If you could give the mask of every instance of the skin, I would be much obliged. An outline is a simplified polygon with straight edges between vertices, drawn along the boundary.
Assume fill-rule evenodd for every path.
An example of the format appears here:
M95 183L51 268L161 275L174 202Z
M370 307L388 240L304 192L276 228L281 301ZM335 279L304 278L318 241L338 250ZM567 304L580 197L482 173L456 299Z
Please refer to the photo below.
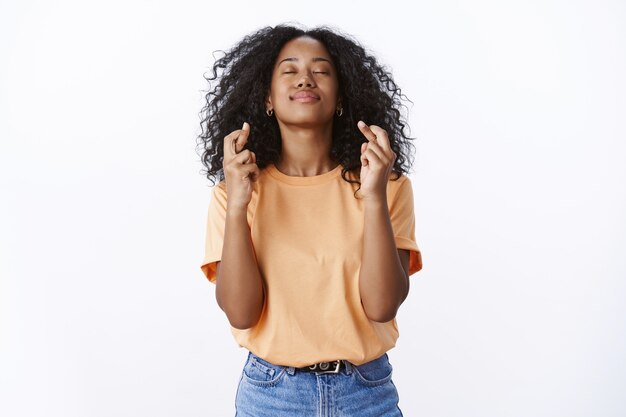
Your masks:
M272 109L280 129L282 141L281 156L275 167L285 174L292 176L310 176L324 174L339 165L330 158L332 139L332 125L336 110L341 107L341 99L338 95L338 77L331 58L323 44L312 38L304 36L292 40L284 45L274 65L271 86L265 102L266 109ZM382 128L359 121L358 128L367 140L361 147L361 188L358 192L364 203L364 230L362 264L359 280L361 299L365 313L372 321L385 322L393 319L409 291L409 251L396 248L386 197L387 182L396 157L390 146L387 134ZM254 326L260 317L264 300L263 280L257 266L247 221L247 206L251 198L253 185L259 174L254 153L243 149L250 131L249 125L245 122L243 127L230 133L224 140L224 168L228 196L224 243L221 261L217 263L216 297L219 305L226 314L233 327L243 329ZM306 102L296 100L293 94L305 90L315 93L320 99Z
M332 142L332 125L335 112L340 106L338 95L338 81L335 68L330 57L323 44L316 40L308 37L299 37L285 44L278 56L273 70L270 91L266 101L266 109L273 109L280 129L282 141L282 150L280 158L275 167L287 175L296 176L313 176L326 172L337 166L338 162L331 160L329 156ZM310 90L319 96L319 100L307 104L294 100L293 95L301 90Z

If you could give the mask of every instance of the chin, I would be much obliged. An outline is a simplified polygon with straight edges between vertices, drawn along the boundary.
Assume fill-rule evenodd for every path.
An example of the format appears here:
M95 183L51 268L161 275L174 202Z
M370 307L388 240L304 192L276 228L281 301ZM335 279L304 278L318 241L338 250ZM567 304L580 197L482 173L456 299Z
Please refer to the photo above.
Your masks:
M284 124L294 125L298 125L317 126L325 124L333 121L333 115L327 116L316 114L294 114L287 116L280 119Z

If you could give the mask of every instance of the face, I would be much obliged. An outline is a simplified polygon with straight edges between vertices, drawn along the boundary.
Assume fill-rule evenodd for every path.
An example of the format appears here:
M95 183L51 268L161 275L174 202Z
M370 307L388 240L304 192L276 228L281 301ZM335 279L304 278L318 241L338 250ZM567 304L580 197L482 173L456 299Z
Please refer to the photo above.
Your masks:
M280 52L274 66L269 95L266 102L266 109L273 109L275 116L280 124L318 125L332 122L335 112L340 105L340 101L338 97L338 81L335 67L325 47L321 42L309 37L298 37L286 43Z

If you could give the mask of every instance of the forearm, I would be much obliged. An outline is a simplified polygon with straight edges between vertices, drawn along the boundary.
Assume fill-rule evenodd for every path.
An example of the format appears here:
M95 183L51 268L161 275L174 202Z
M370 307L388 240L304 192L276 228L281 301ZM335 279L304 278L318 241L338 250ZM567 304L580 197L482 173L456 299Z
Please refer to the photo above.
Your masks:
M264 298L262 278L259 271L253 248L250 230L247 220L247 213L245 208L227 209L226 217L222 258L219 266L216 284L216 296L219 307L226 313L230 323L233 327L242 329L252 327L258 320L262 311Z
M359 286L362 303L367 316L372 320L380 322L387 322L394 318L400 305L405 298L408 291L408 278L405 273L400 260L394 237L386 199L365 201L364 218L363 250L359 280Z

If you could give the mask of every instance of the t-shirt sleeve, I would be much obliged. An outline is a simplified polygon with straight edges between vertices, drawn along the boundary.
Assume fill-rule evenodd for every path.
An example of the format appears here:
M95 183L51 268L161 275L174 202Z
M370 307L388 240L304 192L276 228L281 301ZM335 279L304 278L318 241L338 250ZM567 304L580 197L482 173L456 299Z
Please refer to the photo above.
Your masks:
M390 217L397 249L406 249L410 251L409 268L408 274L409 276L422 269L422 261L421 252L416 242L415 235L415 222L414 205L412 184L408 176L403 176L404 178L398 179L398 189L394 196L390 205Z
M206 225L205 251L201 266L201 270L210 282L215 283L216 279L216 263L221 260L223 244L226 216L227 196L224 184L220 182L212 188L212 197L209 203L207 220Z

